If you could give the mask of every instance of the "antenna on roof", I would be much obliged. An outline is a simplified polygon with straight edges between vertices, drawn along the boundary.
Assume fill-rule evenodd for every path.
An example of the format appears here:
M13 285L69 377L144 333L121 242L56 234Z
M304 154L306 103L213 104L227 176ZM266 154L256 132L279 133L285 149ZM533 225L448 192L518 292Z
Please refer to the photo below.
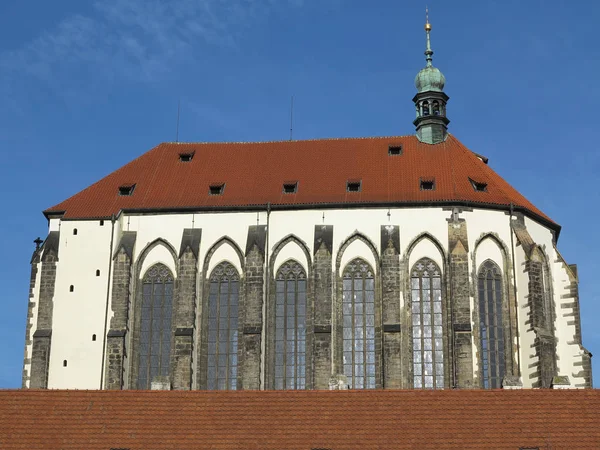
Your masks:
M290 117L290 141L292 141L293 131L293 111L294 97L292 94L291 98Z
M178 138L179 134L180 113L180 98L178 101L177 122L176 135L176 142L179 142Z

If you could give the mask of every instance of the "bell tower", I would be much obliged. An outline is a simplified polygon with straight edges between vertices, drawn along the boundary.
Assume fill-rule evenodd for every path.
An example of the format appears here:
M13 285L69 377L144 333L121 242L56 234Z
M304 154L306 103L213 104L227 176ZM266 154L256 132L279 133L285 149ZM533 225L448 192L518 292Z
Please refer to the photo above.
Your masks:
M426 35L426 67L421 70L417 75L415 79L415 85L418 92L413 99L416 107L416 118L413 123L416 127L416 132L418 139L422 142L430 144L436 144L445 141L447 134L447 126L450 122L446 115L446 105L449 98L443 91L445 83L445 78L439 69L433 67L432 60L433 52L431 48L430 38L431 26L428 19L428 10L426 13L427 18L425 27Z

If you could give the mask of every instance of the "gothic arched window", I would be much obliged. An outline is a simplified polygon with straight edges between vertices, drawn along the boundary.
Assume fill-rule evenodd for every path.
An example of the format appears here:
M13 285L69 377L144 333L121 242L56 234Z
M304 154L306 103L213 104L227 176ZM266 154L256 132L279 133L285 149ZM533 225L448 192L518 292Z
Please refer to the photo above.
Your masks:
M238 319L239 287L240 281L238 272L233 265L227 262L222 262L213 269L209 281L210 282L208 304L208 339L207 388L211 390L237 390L238 340Z
M173 293L173 275L167 267L159 263L148 269L142 281L142 297L140 331L137 389L150 389L152 382L156 377L169 377L171 341Z
M301 265L294 261L288 261L278 270L276 278L276 308L275 331L275 389L305 389L306 383L306 274Z
M343 273L343 300L342 309L343 331L343 361L344 373L351 389L375 388L375 287L373 270L365 260L358 258L351 261L346 267Z
M505 371L505 364L503 316L503 298L502 275L500 268L494 262L487 260L480 266L478 277L479 324L480 338L480 349L482 368L482 379L484 388L500 388Z
M436 389L444 387L443 321L442 308L442 292L441 273L437 264L428 258L422 258L413 267L411 272L412 330L414 388Z

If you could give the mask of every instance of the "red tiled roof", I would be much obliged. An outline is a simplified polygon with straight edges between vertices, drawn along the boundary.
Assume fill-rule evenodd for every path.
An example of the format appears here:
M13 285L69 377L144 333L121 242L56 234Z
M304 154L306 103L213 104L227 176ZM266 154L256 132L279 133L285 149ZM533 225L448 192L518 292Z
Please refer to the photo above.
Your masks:
M168 209L173 210L248 207L270 203L273 207L307 207L311 205L393 204L421 205L457 203L474 205L508 207L511 203L556 227L554 223L454 137L449 136L446 142L434 145L420 143L415 136L356 138L254 143L163 143L74 196L47 210L46 214L64 212L64 218L105 218L124 210L155 210ZM297 194L283 194L283 182L298 181ZM361 192L346 192L348 180L362 180ZM209 185L225 183L224 195L209 195ZM132 185L136 187L132 196L118 196L119 186ZM435 181L435 190L421 190L420 179ZM402 145L402 155L388 156L389 145ZM487 184L487 192L476 192L470 180ZM194 152L191 162L181 162L178 154Z
M133 450L198 449L329 449L333 450L372 449L517 449L521 447L545 449L600 449L600 390L521 390L369 391L134 391L67 391L15 390L0 392L0 449L99 449L124 448Z

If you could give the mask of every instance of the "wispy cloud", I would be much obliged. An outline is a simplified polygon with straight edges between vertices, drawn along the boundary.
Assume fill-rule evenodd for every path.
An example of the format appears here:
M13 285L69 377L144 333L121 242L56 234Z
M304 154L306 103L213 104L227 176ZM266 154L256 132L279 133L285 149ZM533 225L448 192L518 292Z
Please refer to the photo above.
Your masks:
M200 43L230 47L235 46L245 31L258 21L263 20L276 8L302 6L302 0L181 0L170 2L159 0L97 0L94 4L94 14L66 16L54 29L44 33L20 47L0 54L0 70L8 77L19 77L25 74L54 85L63 74L104 76L108 78L125 77L138 81L153 81L159 79L190 54L190 50ZM6 87L10 80L2 80Z

